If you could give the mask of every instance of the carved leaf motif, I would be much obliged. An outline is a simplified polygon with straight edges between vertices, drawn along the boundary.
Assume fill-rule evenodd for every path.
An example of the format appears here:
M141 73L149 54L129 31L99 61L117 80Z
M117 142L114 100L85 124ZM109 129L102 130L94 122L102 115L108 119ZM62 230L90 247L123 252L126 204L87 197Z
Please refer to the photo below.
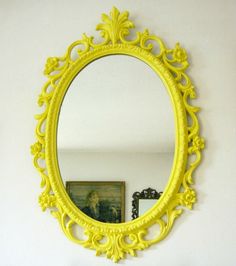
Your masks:
M116 44L120 39L120 35L125 33L126 36L129 32L129 28L134 28L134 23L128 20L129 13L126 11L122 13L119 12L117 8L113 7L113 8L110 14L110 18L107 14L102 14L102 19L103 23L97 25L96 30L101 30L102 35L103 37L107 36L108 39L111 40L112 44Z

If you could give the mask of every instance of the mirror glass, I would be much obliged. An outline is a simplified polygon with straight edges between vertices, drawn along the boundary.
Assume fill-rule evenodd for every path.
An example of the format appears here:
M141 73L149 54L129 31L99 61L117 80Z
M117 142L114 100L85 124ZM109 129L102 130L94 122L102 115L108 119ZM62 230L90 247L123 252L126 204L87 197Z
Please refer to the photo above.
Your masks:
M141 216L142 215L152 207L153 207L153 206L156 202L156 200L152 199L139 199L139 202L138 207L139 205L138 212L138 216Z
M117 223L132 220L132 194L136 191L140 191L148 187L154 188L158 191L164 191L170 175L173 162L175 137L174 116L170 98L166 89L158 75L145 63L133 57L122 55L112 55L96 60L84 68L76 77L71 84L64 99L59 117L57 143L58 161L61 174L66 189L71 199L85 214L99 221ZM150 206L145 204L142 214L153 205L154 200Z

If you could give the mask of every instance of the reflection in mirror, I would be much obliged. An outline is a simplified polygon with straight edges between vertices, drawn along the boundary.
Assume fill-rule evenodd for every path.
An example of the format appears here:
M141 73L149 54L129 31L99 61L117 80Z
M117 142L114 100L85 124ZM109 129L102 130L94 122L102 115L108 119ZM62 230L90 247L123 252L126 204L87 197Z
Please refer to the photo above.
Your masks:
M162 192L157 192L156 190L149 187L150 188L145 189L140 192L137 192L133 193L132 208L132 218L135 219L141 216L142 215L151 208L153 207L156 202L161 196Z
M115 55L102 58L93 62L82 70L72 82L64 99L59 117L57 143L58 161L62 178L70 197L77 207L89 216L97 220L103 215L107 217L102 222L121 222L131 220L132 208L132 196L135 191L141 191L149 186L163 192L169 178L173 162L175 133L174 128L174 117L170 98L165 87L159 77L149 66L135 58L123 55ZM121 216L125 212L125 221Z
M138 216L140 216L150 209L156 202L156 200L154 199L140 199L139 202Z

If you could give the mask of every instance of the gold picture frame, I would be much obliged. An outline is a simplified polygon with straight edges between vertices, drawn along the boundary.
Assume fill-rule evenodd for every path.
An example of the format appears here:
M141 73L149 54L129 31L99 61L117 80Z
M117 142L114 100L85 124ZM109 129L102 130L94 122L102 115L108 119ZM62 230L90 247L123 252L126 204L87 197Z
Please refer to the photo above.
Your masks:
M37 140L31 147L31 152L34 157L34 165L42 177L41 187L44 189L39 198L39 202L43 210L50 209L52 214L58 221L66 236L73 241L87 248L96 250L96 255L106 254L106 256L116 262L124 258L127 253L135 257L137 250L142 250L164 239L170 231L176 218L183 212L184 207L191 209L196 200L196 193L193 187L193 173L201 160L201 151L204 147L204 141L199 132L199 124L196 114L199 108L192 106L189 100L196 98L196 93L189 77L186 73L188 62L187 52L177 43L173 49L168 48L158 36L150 34L148 30L141 32L136 32L136 37L130 41L130 29L134 27L134 23L130 21L128 11L120 12L117 8L113 8L110 15L102 14L102 23L98 24L96 29L101 32L102 42L94 41L94 38L83 34L82 39L76 41L69 46L64 56L60 57L51 57L47 60L44 72L48 80L43 87L38 99L38 105L44 107L44 111L37 116L36 136ZM60 108L64 97L72 81L80 71L90 63L102 57L116 54L127 55L137 58L150 66L162 80L168 92L172 103L175 120L175 149L174 160L170 176L166 187L161 197L155 205L143 215L135 220L119 224L99 222L87 216L75 206L67 194L60 174L57 156L57 130ZM151 225L159 225L159 231L151 238L145 238ZM87 238L80 237L75 233L76 227L81 227ZM45 167L40 161L45 161ZM159 49L156 53L156 45ZM193 155L192 160L188 159Z

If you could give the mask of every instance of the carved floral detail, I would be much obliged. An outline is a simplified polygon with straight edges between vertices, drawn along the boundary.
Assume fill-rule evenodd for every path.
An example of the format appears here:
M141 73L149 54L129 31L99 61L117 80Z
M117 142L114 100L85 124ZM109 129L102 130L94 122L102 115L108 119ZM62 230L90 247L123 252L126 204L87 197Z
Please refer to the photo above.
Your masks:
M179 62L183 62L187 60L187 54L184 48L180 47L180 45L181 44L177 43L173 52L173 56L176 61Z
M37 142L33 145L31 145L31 153L32 155L36 155L42 151L42 144L38 142Z
M54 207L56 204L56 199L54 195L46 194L42 193L39 197L39 203L43 211L44 211L48 208L50 207Z
M56 57L49 57L47 60L44 71L45 76L46 75L48 75L55 70L56 70L56 69L59 65L59 59Z
M190 189L185 190L184 194L183 195L183 199L184 203L186 206L187 207L190 209L192 209L193 204L196 202L196 192L192 189L188 188Z
M192 142L192 146L188 149L190 150L188 150L191 155L194 152L199 151L203 149L204 149L205 145L205 143L204 139L200 137L197 135L193 138Z

